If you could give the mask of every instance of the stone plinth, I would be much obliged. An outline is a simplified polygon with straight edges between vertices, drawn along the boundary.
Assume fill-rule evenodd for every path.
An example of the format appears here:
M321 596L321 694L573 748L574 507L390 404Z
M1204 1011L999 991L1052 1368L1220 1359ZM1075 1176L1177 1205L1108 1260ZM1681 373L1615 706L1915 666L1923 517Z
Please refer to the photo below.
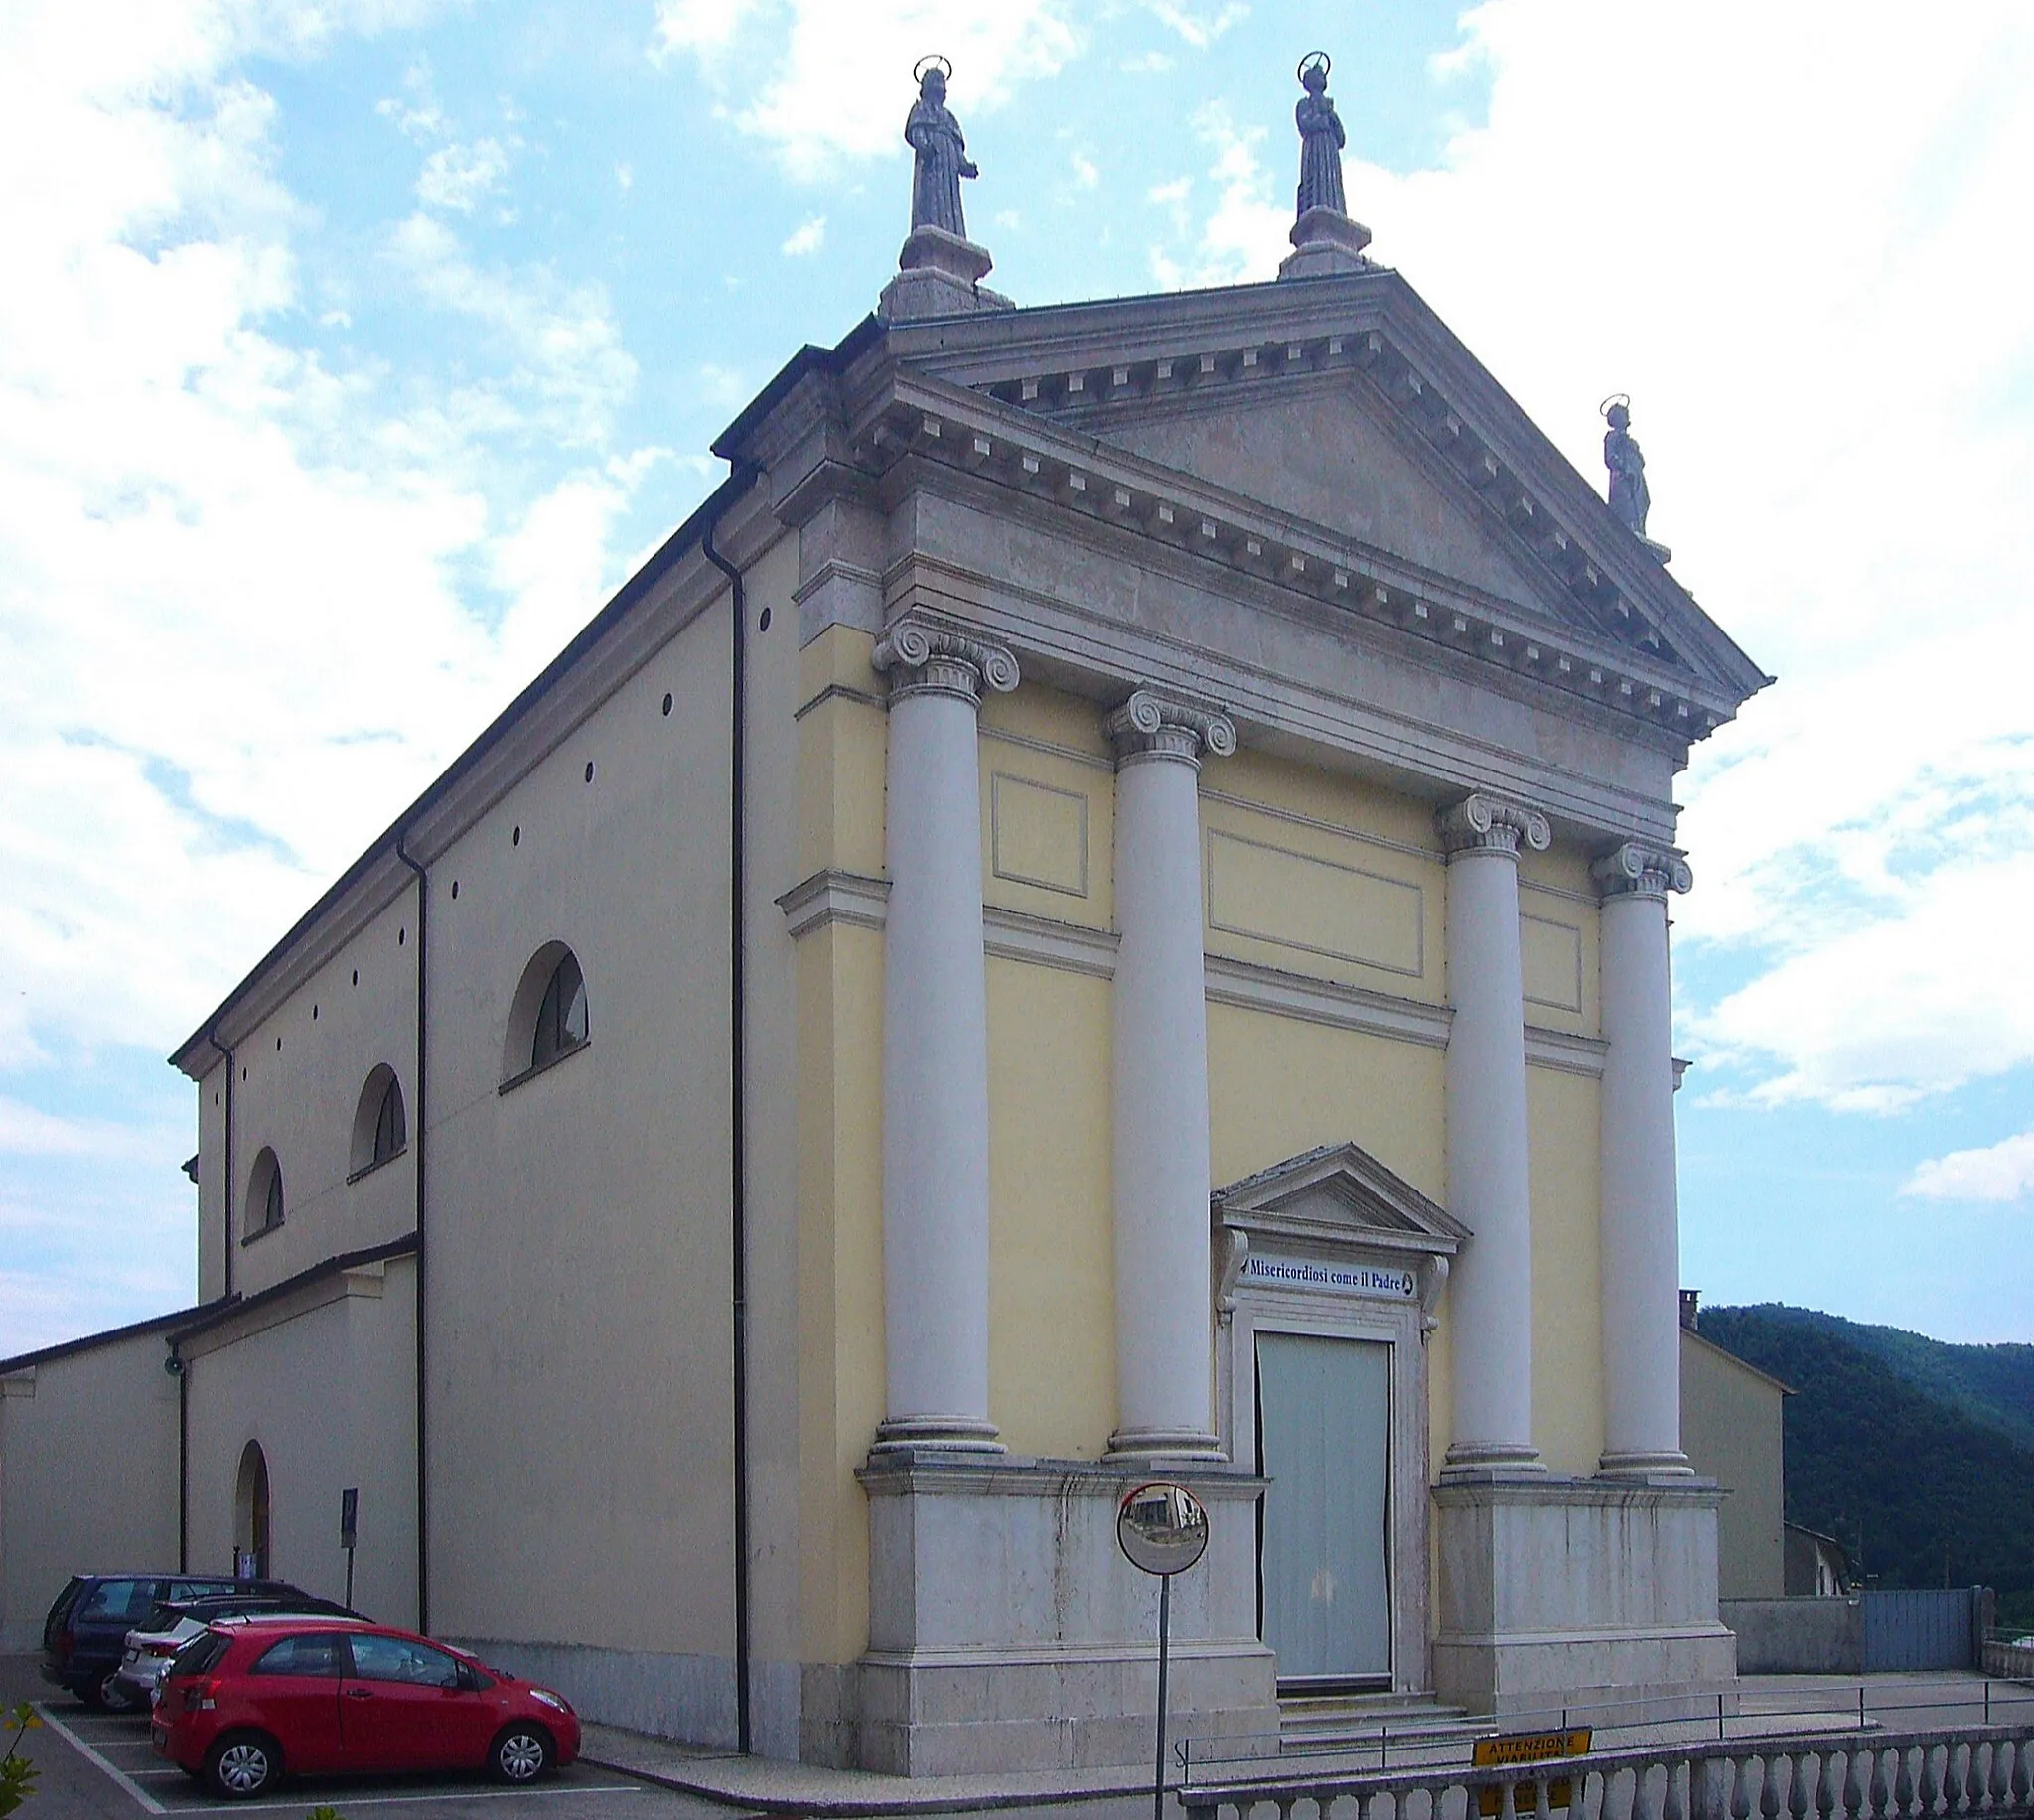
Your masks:
M1156 1710L1157 1580L1134 1569L1118 1550L1114 1518L1122 1494L1153 1476L1189 1485L1209 1509L1212 1536L1204 1560L1173 1583L1169 1710L1174 1738L1277 1734L1275 1660L1256 1635L1255 1502L1265 1481L1205 1460L1144 1462L1136 1471L1091 1463L889 1453L875 1455L858 1476L870 1499L870 1648L853 1670L854 1720L837 1733L863 1769L914 1775L1083 1767L1143 1762L1151 1750Z
M1301 214L1288 235L1296 250L1282 262L1279 271L1280 279L1310 277L1371 270L1371 262L1362 255L1372 236L1369 228L1338 210L1317 205Z
M1439 1569L1439 1629L1433 1652L1435 1694L1479 1712L1502 1715L1613 1700L1666 1702L1734 1688L1736 1640L1720 1620L1717 1588L1717 1512L1722 1493L1712 1481L1658 1482L1494 1475L1451 1479L1435 1488Z
M1011 299L981 287L980 281L993 267L991 255L980 245L937 227L921 226L912 231L900 252L900 270L880 294L879 315L893 321L1015 308Z

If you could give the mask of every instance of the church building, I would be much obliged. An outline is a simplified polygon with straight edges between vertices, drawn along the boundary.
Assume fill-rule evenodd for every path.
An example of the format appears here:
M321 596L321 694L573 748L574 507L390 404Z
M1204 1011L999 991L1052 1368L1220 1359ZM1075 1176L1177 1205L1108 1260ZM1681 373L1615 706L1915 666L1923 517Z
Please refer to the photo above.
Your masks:
M1210 1548L1172 1592L1174 1735L1267 1737L1309 1700L1372 1691L1501 1713L1727 1688L1736 1646L1717 1616L1717 1491L1682 1455L1669 899L1689 888L1672 787L1690 750L1768 680L1673 578L1653 541L1628 414L1612 422L1610 503L1572 468L1347 213L1325 62L1306 67L1294 248L1276 282L1026 309L996 294L960 211L966 155L934 61L912 113L914 226L879 308L834 347L801 350L713 444L728 480L176 1050L198 1108L199 1308L0 1367L0 1580L10 1631L40 1614L73 1569L256 1570L338 1595L342 1493L356 1492L355 1603L558 1685L593 1719L803 1760L915 1774L1135 1762L1149 1754L1158 1588L1117 1551L1117 1501L1150 1478L1187 1485L1210 1512ZM56 1462L117 1430L135 1469L117 1534Z

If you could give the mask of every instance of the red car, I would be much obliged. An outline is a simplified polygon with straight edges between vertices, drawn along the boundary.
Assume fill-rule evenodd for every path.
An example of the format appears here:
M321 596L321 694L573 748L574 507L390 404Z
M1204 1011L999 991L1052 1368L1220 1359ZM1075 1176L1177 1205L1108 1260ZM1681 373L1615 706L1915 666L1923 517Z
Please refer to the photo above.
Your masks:
M412 1633L367 1623L302 1616L219 1620L178 1654L163 1682L151 1721L154 1750L224 1798L248 1798L272 1789L280 1775L486 1768L503 1781L521 1784L577 1759L581 1741L578 1718L563 1697Z

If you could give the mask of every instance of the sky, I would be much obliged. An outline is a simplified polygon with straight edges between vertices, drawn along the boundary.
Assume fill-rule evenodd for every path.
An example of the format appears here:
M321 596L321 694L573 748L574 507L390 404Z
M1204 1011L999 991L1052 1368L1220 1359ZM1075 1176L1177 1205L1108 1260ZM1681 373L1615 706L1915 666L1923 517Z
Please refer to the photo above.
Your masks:
M1695 752L1677 793L1697 888L1674 905L1683 1278L1710 1303L1781 1299L1961 1340L2034 1340L2034 262L2025 237L2034 138L2034 13L2016 0L1962 0L1923 21L1874 1L1511 0L1294 5L1265 0L10 0L0 20L0 1356L187 1304L195 1293L195 1095L164 1055L719 480L709 441L801 343L836 343L874 305L908 221L910 67L939 50L980 175L965 203L1003 291L1032 304L1271 277L1292 215L1294 63L1317 44L1332 53L1351 207L1397 267L1593 484L1601 481L1599 399L1627 391L1672 572L1778 682Z

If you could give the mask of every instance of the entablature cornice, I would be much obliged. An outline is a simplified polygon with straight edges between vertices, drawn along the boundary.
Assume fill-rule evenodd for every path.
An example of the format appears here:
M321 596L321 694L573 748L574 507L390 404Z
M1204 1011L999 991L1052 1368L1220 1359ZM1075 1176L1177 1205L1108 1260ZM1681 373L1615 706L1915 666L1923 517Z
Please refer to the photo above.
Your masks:
M1026 675L1107 703L1144 684L1219 701L1247 744L1308 764L1336 754L1436 804L1476 789L1528 800L1548 814L1562 831L1594 847L1641 832L1658 841L1671 841L1676 812L1664 784L1653 790L1505 745L1476 731L1474 714L1430 719L1423 694L1412 690L1407 708L1362 698L1307 663L1304 644L1275 668L1261 647L1237 655L1223 644L1217 628L1196 624L1192 641L1162 628L1095 611L1083 602L995 579L919 551L893 565L886 577L886 616L918 609L973 628L1017 650ZM1670 764L1680 751L1666 740L1639 741L1627 723L1604 729L1629 745L1650 749Z

